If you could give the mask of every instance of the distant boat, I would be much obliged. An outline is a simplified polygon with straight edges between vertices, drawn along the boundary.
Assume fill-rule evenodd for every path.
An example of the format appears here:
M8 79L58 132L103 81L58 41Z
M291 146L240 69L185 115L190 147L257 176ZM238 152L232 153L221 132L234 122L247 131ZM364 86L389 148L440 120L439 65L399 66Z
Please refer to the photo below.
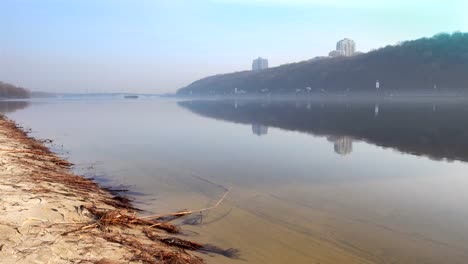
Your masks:
M140 98L136 95L125 95L124 98L127 99L135 99Z

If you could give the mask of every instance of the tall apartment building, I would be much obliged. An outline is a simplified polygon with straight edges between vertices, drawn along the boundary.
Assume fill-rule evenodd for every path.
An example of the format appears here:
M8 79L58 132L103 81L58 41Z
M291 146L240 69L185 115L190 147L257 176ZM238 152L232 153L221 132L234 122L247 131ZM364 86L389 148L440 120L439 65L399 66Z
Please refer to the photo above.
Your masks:
M344 52L340 50L334 50L329 53L329 57L337 57L344 56Z
M355 42L353 40L346 38L344 39L339 41L336 46L336 50L340 52L345 56L352 56L355 54L356 46Z
M254 60L253 59L252 66L252 71L260 71L268 68L268 60L260 57Z

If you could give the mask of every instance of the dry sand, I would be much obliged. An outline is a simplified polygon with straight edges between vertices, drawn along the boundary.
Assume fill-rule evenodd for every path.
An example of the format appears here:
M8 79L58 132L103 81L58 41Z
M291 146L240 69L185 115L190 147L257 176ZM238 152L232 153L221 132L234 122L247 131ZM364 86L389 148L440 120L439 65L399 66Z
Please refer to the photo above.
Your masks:
M130 225L126 226L103 226L96 223L97 219L86 207L93 206L108 210L124 210L128 204L116 198L110 193L91 181L70 173L70 164L54 155L38 141L29 137L12 122L0 116L0 263L202 263L200 259L181 249L149 240L144 234L142 226ZM93 223L93 228L64 234L66 232L80 229ZM169 234L159 230L157 235L164 237ZM145 253L142 247L151 249ZM120 243L110 242L120 240Z

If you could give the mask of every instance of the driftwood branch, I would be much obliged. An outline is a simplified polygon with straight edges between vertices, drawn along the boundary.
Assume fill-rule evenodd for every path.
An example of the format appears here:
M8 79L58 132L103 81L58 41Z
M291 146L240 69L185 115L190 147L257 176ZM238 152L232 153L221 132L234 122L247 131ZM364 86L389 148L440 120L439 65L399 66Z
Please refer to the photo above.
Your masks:
M179 212L173 213L164 214L156 215L152 215L140 217L140 219L159 219L169 217L181 217L190 214L203 212L211 210L217 208L222 202L230 191L231 188L227 189L223 195L217 202L214 206L209 207L196 210L187 210Z

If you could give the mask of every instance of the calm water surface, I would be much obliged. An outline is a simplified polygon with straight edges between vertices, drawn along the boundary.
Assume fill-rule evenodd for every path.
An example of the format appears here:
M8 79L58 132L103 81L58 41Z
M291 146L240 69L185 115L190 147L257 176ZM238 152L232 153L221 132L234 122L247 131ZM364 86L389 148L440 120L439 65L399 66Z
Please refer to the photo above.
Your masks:
M468 102L348 102L300 101L296 102L264 101L182 101L144 98L131 100L110 97L89 99L52 99L23 102L0 102L0 110L25 127L32 128L34 137L53 139L52 149L74 162L76 172L95 178L106 186L122 186L130 190L138 205L149 213L163 213L211 206L223 195L223 189L218 186L233 187L228 197L219 207L201 216L178 221L190 239L241 250L241 259L230 259L220 256L207 256L208 263L465 263L468 258L468 138Z

